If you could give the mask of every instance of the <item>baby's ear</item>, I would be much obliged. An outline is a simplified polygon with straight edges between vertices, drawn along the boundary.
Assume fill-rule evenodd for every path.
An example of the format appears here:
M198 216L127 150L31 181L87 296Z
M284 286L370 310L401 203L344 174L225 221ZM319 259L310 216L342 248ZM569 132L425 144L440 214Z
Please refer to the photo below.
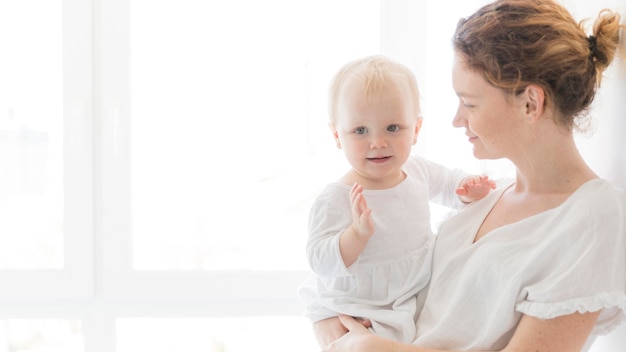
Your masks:
M340 149L341 149L341 145L339 137L338 132L334 123L333 122L329 122L328 126L335 140L337 148Z
M415 145L417 141L417 138L422 126L423 119L420 115L417 120L416 122L414 134L413 139L413 145Z

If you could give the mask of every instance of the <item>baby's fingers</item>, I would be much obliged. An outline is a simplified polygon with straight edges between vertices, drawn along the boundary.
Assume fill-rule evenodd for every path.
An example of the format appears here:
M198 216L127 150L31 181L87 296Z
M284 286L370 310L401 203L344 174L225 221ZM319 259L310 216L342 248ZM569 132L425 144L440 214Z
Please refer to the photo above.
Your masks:
M490 177L486 176L487 175L481 177L481 182L491 188L494 189L496 188L496 182L488 178Z
M362 194L363 188L360 184L356 183L355 182L351 189L350 194L350 202L354 204L358 196Z
M458 187L456 190L456 194L460 196L463 196L468 194L468 190L464 187Z

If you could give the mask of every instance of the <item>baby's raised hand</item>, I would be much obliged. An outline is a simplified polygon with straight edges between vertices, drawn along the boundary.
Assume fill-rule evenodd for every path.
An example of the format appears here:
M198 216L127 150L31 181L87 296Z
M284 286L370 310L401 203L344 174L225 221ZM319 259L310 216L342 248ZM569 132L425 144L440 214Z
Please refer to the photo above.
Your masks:
M462 201L467 203L484 198L491 190L496 188L496 183L492 180L490 180L488 176L469 176L464 179L456 190L456 194L461 197Z
M356 183L351 187L350 198L352 209L352 215L353 221L352 226L357 235L367 238L374 234L374 224L371 215L371 209L367 207L367 203L362 193L363 187Z

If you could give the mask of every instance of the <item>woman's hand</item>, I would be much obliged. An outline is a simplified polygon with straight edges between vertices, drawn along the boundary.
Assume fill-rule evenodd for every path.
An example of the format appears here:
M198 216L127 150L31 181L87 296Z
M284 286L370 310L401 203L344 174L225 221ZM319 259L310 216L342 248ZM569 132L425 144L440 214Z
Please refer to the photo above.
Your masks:
M343 315L340 315L338 321L347 332L343 336L326 346L321 352L369 352L392 351L391 349L393 342L377 336L371 333L367 326L369 325L367 321L361 322L351 317Z
M368 327L371 327L371 321L367 320L358 320L354 318L346 316L339 317L335 317L324 319L313 324L314 333L317 339L318 343L323 349L349 332L344 321L339 319L349 319L349 325L353 322L362 327L365 331L369 333Z

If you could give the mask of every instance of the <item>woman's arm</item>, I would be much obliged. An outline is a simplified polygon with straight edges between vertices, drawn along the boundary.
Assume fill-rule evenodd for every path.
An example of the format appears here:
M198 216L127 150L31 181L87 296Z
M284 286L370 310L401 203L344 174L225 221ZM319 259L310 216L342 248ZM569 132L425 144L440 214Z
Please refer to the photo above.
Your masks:
M342 321L336 316L334 317L328 318L317 322L313 324L313 329L319 345L322 348L326 346L340 338L348 332L348 330ZM350 318L355 321L367 330L371 325L371 321L367 320Z
M596 312L582 313L575 313L545 320L526 315L523 315L515 332L505 351L509 352L526 351L580 351L584 346L601 311Z
M345 328L348 332L340 338L327 345L321 352L415 352L425 351L416 346L404 344L375 335L355 319L344 315L340 315L338 320ZM329 324L320 324L319 322L315 324L315 332L319 342L321 336L329 336L334 331L336 331L336 327Z
M347 333L348 331L346 327L339 319L338 317L333 317L318 321L313 324L313 330L316 338L320 347L324 347L327 346L341 337Z
M581 351L600 313L601 312L577 313L544 320L525 315L524 314L510 342L502 352L525 352L529 351L544 352L562 352ZM328 352L451 352L451 351L425 348L404 344L374 335L352 318L345 316L340 316L341 323L350 331L339 339L327 346L323 351Z

